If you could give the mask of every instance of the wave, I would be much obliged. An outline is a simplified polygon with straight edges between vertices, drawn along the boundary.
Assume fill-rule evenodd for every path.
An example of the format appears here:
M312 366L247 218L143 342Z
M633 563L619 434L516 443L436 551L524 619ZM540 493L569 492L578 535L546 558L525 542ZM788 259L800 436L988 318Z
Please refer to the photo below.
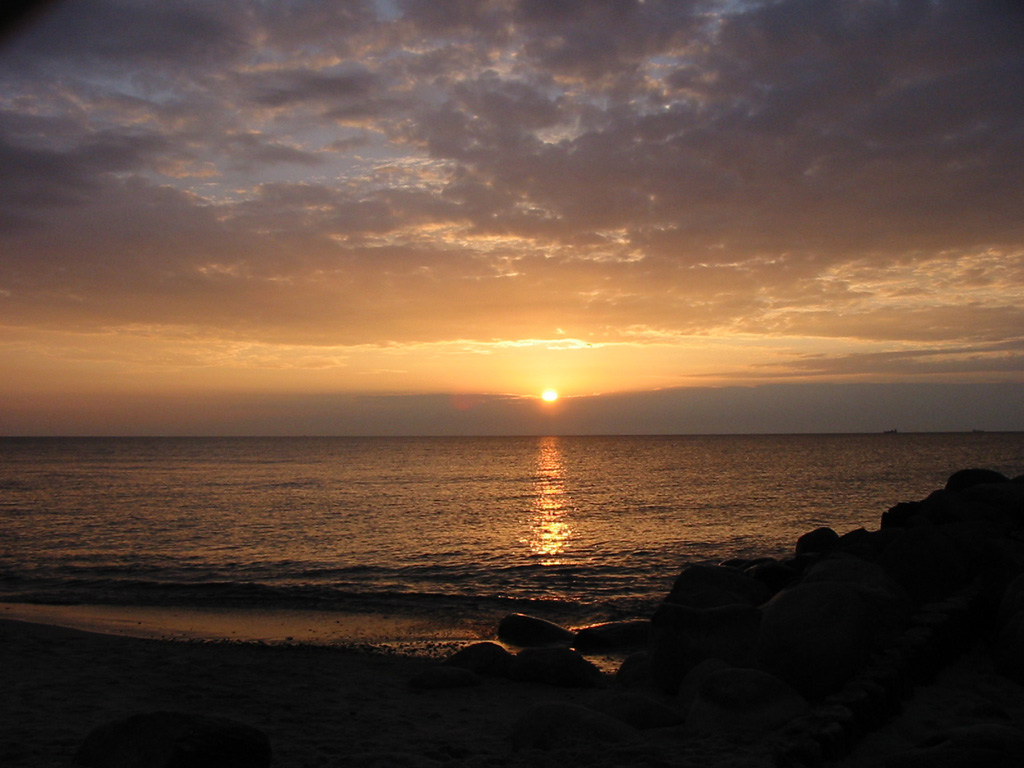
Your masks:
M674 571L654 567L647 557L616 564L585 562L552 563L542 559L515 563L458 561L446 564L424 562L397 566L359 564L343 566L289 560L225 563L152 558L147 562L113 562L96 557L26 569L9 566L0 571L0 601L156 605L233 605L350 610L359 607L415 609L424 605L482 603L497 605L520 602L614 608L653 600L665 594Z
M578 624L650 615L655 602L641 597L599 596L589 600L567 599L554 593L542 595L430 591L403 589L347 589L334 586L310 584L276 585L256 582L214 581L201 583L99 578L68 580L24 579L8 574L0 574L0 601L60 605L99 605L213 609L253 609L356 613L379 613L436 619L441 616L454 621L493 618L512 612L524 612Z

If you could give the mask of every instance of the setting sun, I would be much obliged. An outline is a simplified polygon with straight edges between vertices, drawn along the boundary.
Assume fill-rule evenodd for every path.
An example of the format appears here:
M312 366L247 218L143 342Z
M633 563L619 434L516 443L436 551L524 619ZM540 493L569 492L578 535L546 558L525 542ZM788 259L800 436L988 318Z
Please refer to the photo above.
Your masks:
M548 389L543 392L541 396L544 401L549 402L553 402L558 399L558 392L552 389Z

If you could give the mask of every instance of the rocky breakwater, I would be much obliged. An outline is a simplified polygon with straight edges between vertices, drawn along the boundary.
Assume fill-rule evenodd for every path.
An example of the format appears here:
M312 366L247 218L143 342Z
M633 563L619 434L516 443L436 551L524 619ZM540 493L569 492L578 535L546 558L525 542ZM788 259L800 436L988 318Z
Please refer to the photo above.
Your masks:
M518 614L502 620L497 636L507 645L523 648L516 654L493 642L469 646L446 661L452 684L469 684L481 675L602 689L590 702L541 706L511 726L515 749L560 749L574 743L643 745L681 757L698 737L723 738L745 753L746 765L813 766L850 755L863 737L898 714L905 699L968 649L981 642L993 653L993 668L1017 684L1024 684L1024 476L1012 480L989 470L969 469L952 474L946 485L923 500L898 504L882 514L878 530L857 529L841 535L828 527L810 531L796 540L791 557L686 565L650 619L572 630ZM995 725L965 734L937 734L931 742L886 758L891 767L960 765L964 754L979 764L1003 764L1024 741L1016 729ZM587 651L640 643L645 648L625 658L615 675L604 675L584 658Z

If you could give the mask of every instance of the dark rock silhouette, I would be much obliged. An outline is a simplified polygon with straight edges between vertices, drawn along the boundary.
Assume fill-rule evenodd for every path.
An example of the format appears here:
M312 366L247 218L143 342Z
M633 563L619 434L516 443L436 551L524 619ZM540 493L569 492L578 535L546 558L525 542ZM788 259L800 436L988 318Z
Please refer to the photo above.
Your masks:
M87 736L74 758L74 765L86 768L265 768L271 765L271 748L268 738L257 729L231 720L203 715L178 712L159 711L139 714L98 727Z
M970 577L964 557L955 540L941 529L934 526L917 526L901 531L881 553L878 562L888 573L904 587L917 604L936 600L966 585Z
M752 605L736 604L713 608L696 608L665 602L657 609L652 620L649 666L651 678L659 688L669 693L675 693L687 672L700 662L712 657L721 659L734 666L752 666L756 661L756 652L761 613Z
M757 669L743 668L724 668L712 671L702 677L686 715L686 727L688 731L698 733L729 731L772 731L809 710L808 702L789 685L776 676Z
M840 582L807 582L782 592L766 605L758 639L758 666L780 677L809 699L818 699L841 688L866 659L871 649L872 627L867 605L854 588Z
M966 490L976 485L1007 482L1009 479L1001 473L987 469L971 469L959 470L949 477L944 490L957 492Z
M818 583L823 582L843 584L852 589L861 597L868 609L868 618L873 647L877 646L889 640L904 629L912 611L913 603L911 597L904 587L887 573L881 565L841 551L837 551L823 557L806 571L802 583Z
M492 675L502 677L508 676L513 657L504 647L492 642L481 642L465 647L446 659L444 663L451 666L460 667L481 675Z
M830 527L820 527L800 536L796 542L795 551L797 555L809 553L821 553L830 551L839 541L839 534Z
M650 637L651 624L649 620L633 620L604 623L581 628L577 630L571 645L581 651L587 651L634 648L646 645Z
M537 647L523 649L513 658L509 668L509 677L514 680L542 683L555 686L587 688L601 686L604 682L604 678L600 670L576 651L563 647Z
M771 592L765 584L734 567L696 564L685 567L676 579L670 592L666 598L666 602L699 608L710 608L736 604L759 605L771 598Z
M686 564L649 620L613 622L573 632L540 619L515 614L501 621L498 637L525 648L514 656L491 642L460 650L448 663L474 672L554 685L614 686L588 702L535 707L513 725L515 748L562 750L577 745L624 745L655 733L747 734L742 738L772 739L775 766L815 766L848 754L864 734L887 723L916 686L930 681L954 658L983 639L998 673L1024 686L1024 476L1016 481L992 470L970 469L952 474L945 486L919 501L899 503L882 513L878 530L858 529L842 534L823 526L800 536L789 558L732 559L719 565ZM886 762L887 768L1017 766L1024 751L1024 732L1004 724L989 723L948 730ZM624 658L611 682L577 652L628 648L646 638L647 649Z
M765 558L745 566L742 570L744 574L753 578L766 586L769 594L774 594L795 582L800 576L805 565L795 561L784 562L771 558Z
M499 639L521 647L526 647L553 644L569 644L573 641L575 636L573 632L550 621L527 615L516 613L505 616L500 622L497 633Z

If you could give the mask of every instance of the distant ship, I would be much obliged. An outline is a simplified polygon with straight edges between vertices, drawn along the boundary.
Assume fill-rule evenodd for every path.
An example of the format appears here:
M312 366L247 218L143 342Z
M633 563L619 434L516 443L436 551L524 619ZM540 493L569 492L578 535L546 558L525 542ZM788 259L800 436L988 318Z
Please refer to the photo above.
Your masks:
M896 434L898 433L898 429L891 429L887 430L884 430L884 434Z

